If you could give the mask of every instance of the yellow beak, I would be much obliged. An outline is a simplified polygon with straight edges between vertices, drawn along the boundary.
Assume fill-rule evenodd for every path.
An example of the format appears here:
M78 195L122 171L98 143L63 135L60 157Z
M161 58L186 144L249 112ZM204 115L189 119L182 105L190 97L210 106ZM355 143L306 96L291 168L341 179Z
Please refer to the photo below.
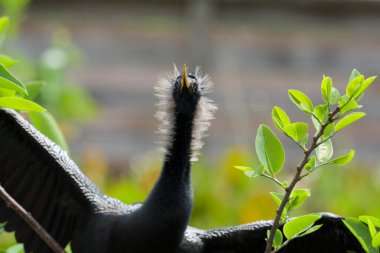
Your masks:
M182 87L185 86L187 88L191 87L190 86L190 85L187 75L186 65L184 64L182 72L182 82L181 80Z

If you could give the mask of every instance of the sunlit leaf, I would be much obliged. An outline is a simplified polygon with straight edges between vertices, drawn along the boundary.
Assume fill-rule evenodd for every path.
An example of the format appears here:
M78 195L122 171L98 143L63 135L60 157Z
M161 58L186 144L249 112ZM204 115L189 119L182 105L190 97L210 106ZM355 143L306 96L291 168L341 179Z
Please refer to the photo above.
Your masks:
M372 76L368 78L363 81L361 86L355 97L356 102L357 101L361 101L360 100L362 97L364 93L372 83L376 80L377 76Z
M345 155L330 161L329 164L342 166L350 162L353 158L355 154L355 152L356 151L352 150L351 149L349 153Z
M291 138L297 142L299 142L308 132L308 126L306 123L300 122L295 122L297 123L293 123L285 125L283 129L286 134Z
M277 206L281 206L280 205L283 199L284 195L283 193L270 192L270 194L272 197L272 198L275 202Z
M332 80L331 78L327 76L323 76L322 82L321 85L321 89L322 97L326 103L329 103L330 101L330 97L332 89Z
M355 78L361 75L361 74L357 69L353 69L349 78L348 82L350 82Z
M283 232L286 237L288 240L297 236L311 228L313 226L314 222L318 220L322 216L314 214L308 214L310 215L306 215L295 218L291 220L284 225Z
M354 97L356 96L364 79L364 77L363 75L359 75L352 79L348 84L346 88L346 94L349 98Z
M17 97L0 97L0 107L5 108L9 108L17 110L28 111L33 111L40 112L45 111L45 109L39 105L33 102L32 101Z
M9 89L14 90L19 93L27 95L27 92L23 84L13 75L7 70L4 66L0 65L0 88L5 88Z
M344 218L343 222L346 226L357 239L365 251L371 253L378 253L378 252L372 245L372 238L368 229L364 224L357 219L352 217L350 217L345 219Z
M263 165L260 165L258 168L254 169L250 167L240 166L235 166L235 168L243 171L245 175L246 175L251 178L253 178L262 175L265 169Z
M310 99L307 95L302 92L298 90L289 90L288 93L291 100L300 110L306 113L311 114L313 110L313 105Z
M334 87L332 87L332 90L330 96L330 105L335 105L337 103L340 96L340 94L339 90L338 90Z
M380 232L378 232L373 238L372 242L372 246L376 248L380 247Z
M345 96L341 96L338 100L338 102L340 109L339 113L342 115L348 111L356 109L363 107L357 103L356 100L352 99L349 99L347 95L343 95Z
M283 130L284 125L291 123L289 118L285 111L279 107L275 106L274 107L272 111L272 119L276 127L281 131Z
M263 124L258 127L255 143L256 151L259 160L269 174L273 175L279 172L282 168L285 161L285 155L283 147L281 143L277 137L269 127Z
M311 156L308 162L307 164L306 162L305 169L307 171L309 171L315 167L316 163L316 158L315 156Z
M322 104L324 105L319 105L314 108L313 113L318 119L319 121L323 123L327 121L329 113L329 108L327 104Z
M16 92L13 90L8 89L4 88L0 88L0 97L10 97L14 96Z
M34 126L41 132L48 137L57 144L64 150L68 151L68 146L63 134L53 116L48 112L29 112L28 114Z
M366 115L364 112L355 112L347 115L336 123L335 127L334 127L336 132L337 132L351 124L357 121Z
M310 228L298 236L299 237L301 237L312 233L316 231L321 228L323 224L319 224L321 225L315 225Z
M367 223L368 220L372 220L370 221L378 228L380 228L380 219L372 216L364 215L363 216L359 216L359 218L362 222Z
M327 138L333 133L334 129L334 125L335 124L331 123L329 124L328 124L324 130L322 137Z
M285 207L285 209L288 215L290 215L292 211L302 205L306 199L310 197L311 193L310 194L310 189L295 189L297 190L293 190L289 198L289 200Z
M283 241L283 237L282 232L278 229L276 229L274 238L273 242L273 246L275 250L276 249L280 246L281 246Z
M316 155L318 160L323 163L327 162L332 157L333 153L333 146L331 140L332 139L329 139L327 140L316 148Z

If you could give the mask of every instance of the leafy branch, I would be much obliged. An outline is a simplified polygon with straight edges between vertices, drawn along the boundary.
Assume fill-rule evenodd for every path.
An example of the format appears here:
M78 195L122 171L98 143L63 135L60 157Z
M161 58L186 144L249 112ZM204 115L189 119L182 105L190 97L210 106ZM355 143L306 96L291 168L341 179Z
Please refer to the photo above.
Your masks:
M337 165L341 166L351 161L354 156L354 150L343 156L333 159L333 148L332 139L336 133L365 116L364 112L349 112L362 107L358 104L364 93L377 77L375 76L366 78L354 69L351 74L346 88L346 92L343 96L332 84L332 78L323 75L321 86L321 92L324 103L314 106L309 97L300 90L288 90L290 100L304 113L310 116L315 129L315 135L309 140L309 125L304 122L292 122L286 112L279 107L275 106L272 111L272 119L274 124L282 133L293 141L303 152L303 156L289 184L280 180L275 176L282 170L285 160L285 153L281 142L269 127L263 124L258 127L255 143L257 155L261 165L255 169L244 166L235 166L242 171L249 177L262 176L271 180L281 187L284 192L280 193L270 192L272 197L278 206L272 227L268 234L265 253L276 252L287 245L293 239L318 230L321 226L313 224L321 217L317 215L307 215L288 220L290 213L304 202L310 195L310 189L295 189L298 182L321 167L328 165ZM278 228L284 223L282 231Z
M28 111L30 118L34 121L38 121L40 126L43 126L42 132L47 133L48 137L55 141L64 148L66 147L58 140L64 140L55 120L50 114L45 111L47 110L31 100L36 96L37 96L43 86L43 82L39 81L30 82L25 84L19 80L16 76L11 73L8 69L18 62L8 56L0 53L0 108L9 108L21 111ZM48 245L53 252L58 253L64 253L65 251L51 235L34 219L32 215L25 210L13 197L8 194L4 188L0 185L0 197L6 204L10 208L33 229L38 236ZM0 17L0 47L3 45L9 25L9 17Z

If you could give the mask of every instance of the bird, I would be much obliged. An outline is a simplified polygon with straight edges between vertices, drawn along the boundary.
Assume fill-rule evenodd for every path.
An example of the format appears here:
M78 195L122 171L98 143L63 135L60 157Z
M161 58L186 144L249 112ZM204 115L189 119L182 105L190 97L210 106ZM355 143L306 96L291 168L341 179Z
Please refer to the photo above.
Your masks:
M217 108L208 95L212 88L212 83L208 75L202 73L198 66L193 73L188 73L185 65L180 73L174 65L174 71L160 78L155 87L156 94L158 98L156 117L160 120L160 139L163 150L163 161L161 173L145 201L137 204L125 204L114 198L104 195L81 171L66 152L37 130L14 110L0 108L0 183L9 194L28 211L63 248L70 242L73 253L115 253L119 252L136 253L154 252L173 253L227 253L264 252L267 230L271 228L273 221L261 221L230 227L208 230L204 230L188 226L192 210L193 198L190 173L192 163L197 160L207 130ZM364 252L359 243L343 224L342 217L324 212L316 223L324 225L314 233L293 240L279 252L348 252ZM17 241L24 244L25 252L46 253L52 251L22 219L2 201L0 201L0 222L5 224L5 231L14 231Z

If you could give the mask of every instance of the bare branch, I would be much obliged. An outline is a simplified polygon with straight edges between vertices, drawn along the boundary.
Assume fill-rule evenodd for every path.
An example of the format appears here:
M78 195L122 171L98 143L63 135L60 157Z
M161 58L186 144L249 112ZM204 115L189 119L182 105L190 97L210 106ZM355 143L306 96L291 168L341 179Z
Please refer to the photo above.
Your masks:
M34 219L30 213L29 213L19 204L8 194L4 188L0 185L0 198L4 200L8 207L15 211L19 216L21 218L33 229L42 240L46 242L46 244L50 247L53 252L58 253L65 253L64 249L60 246L54 238Z

